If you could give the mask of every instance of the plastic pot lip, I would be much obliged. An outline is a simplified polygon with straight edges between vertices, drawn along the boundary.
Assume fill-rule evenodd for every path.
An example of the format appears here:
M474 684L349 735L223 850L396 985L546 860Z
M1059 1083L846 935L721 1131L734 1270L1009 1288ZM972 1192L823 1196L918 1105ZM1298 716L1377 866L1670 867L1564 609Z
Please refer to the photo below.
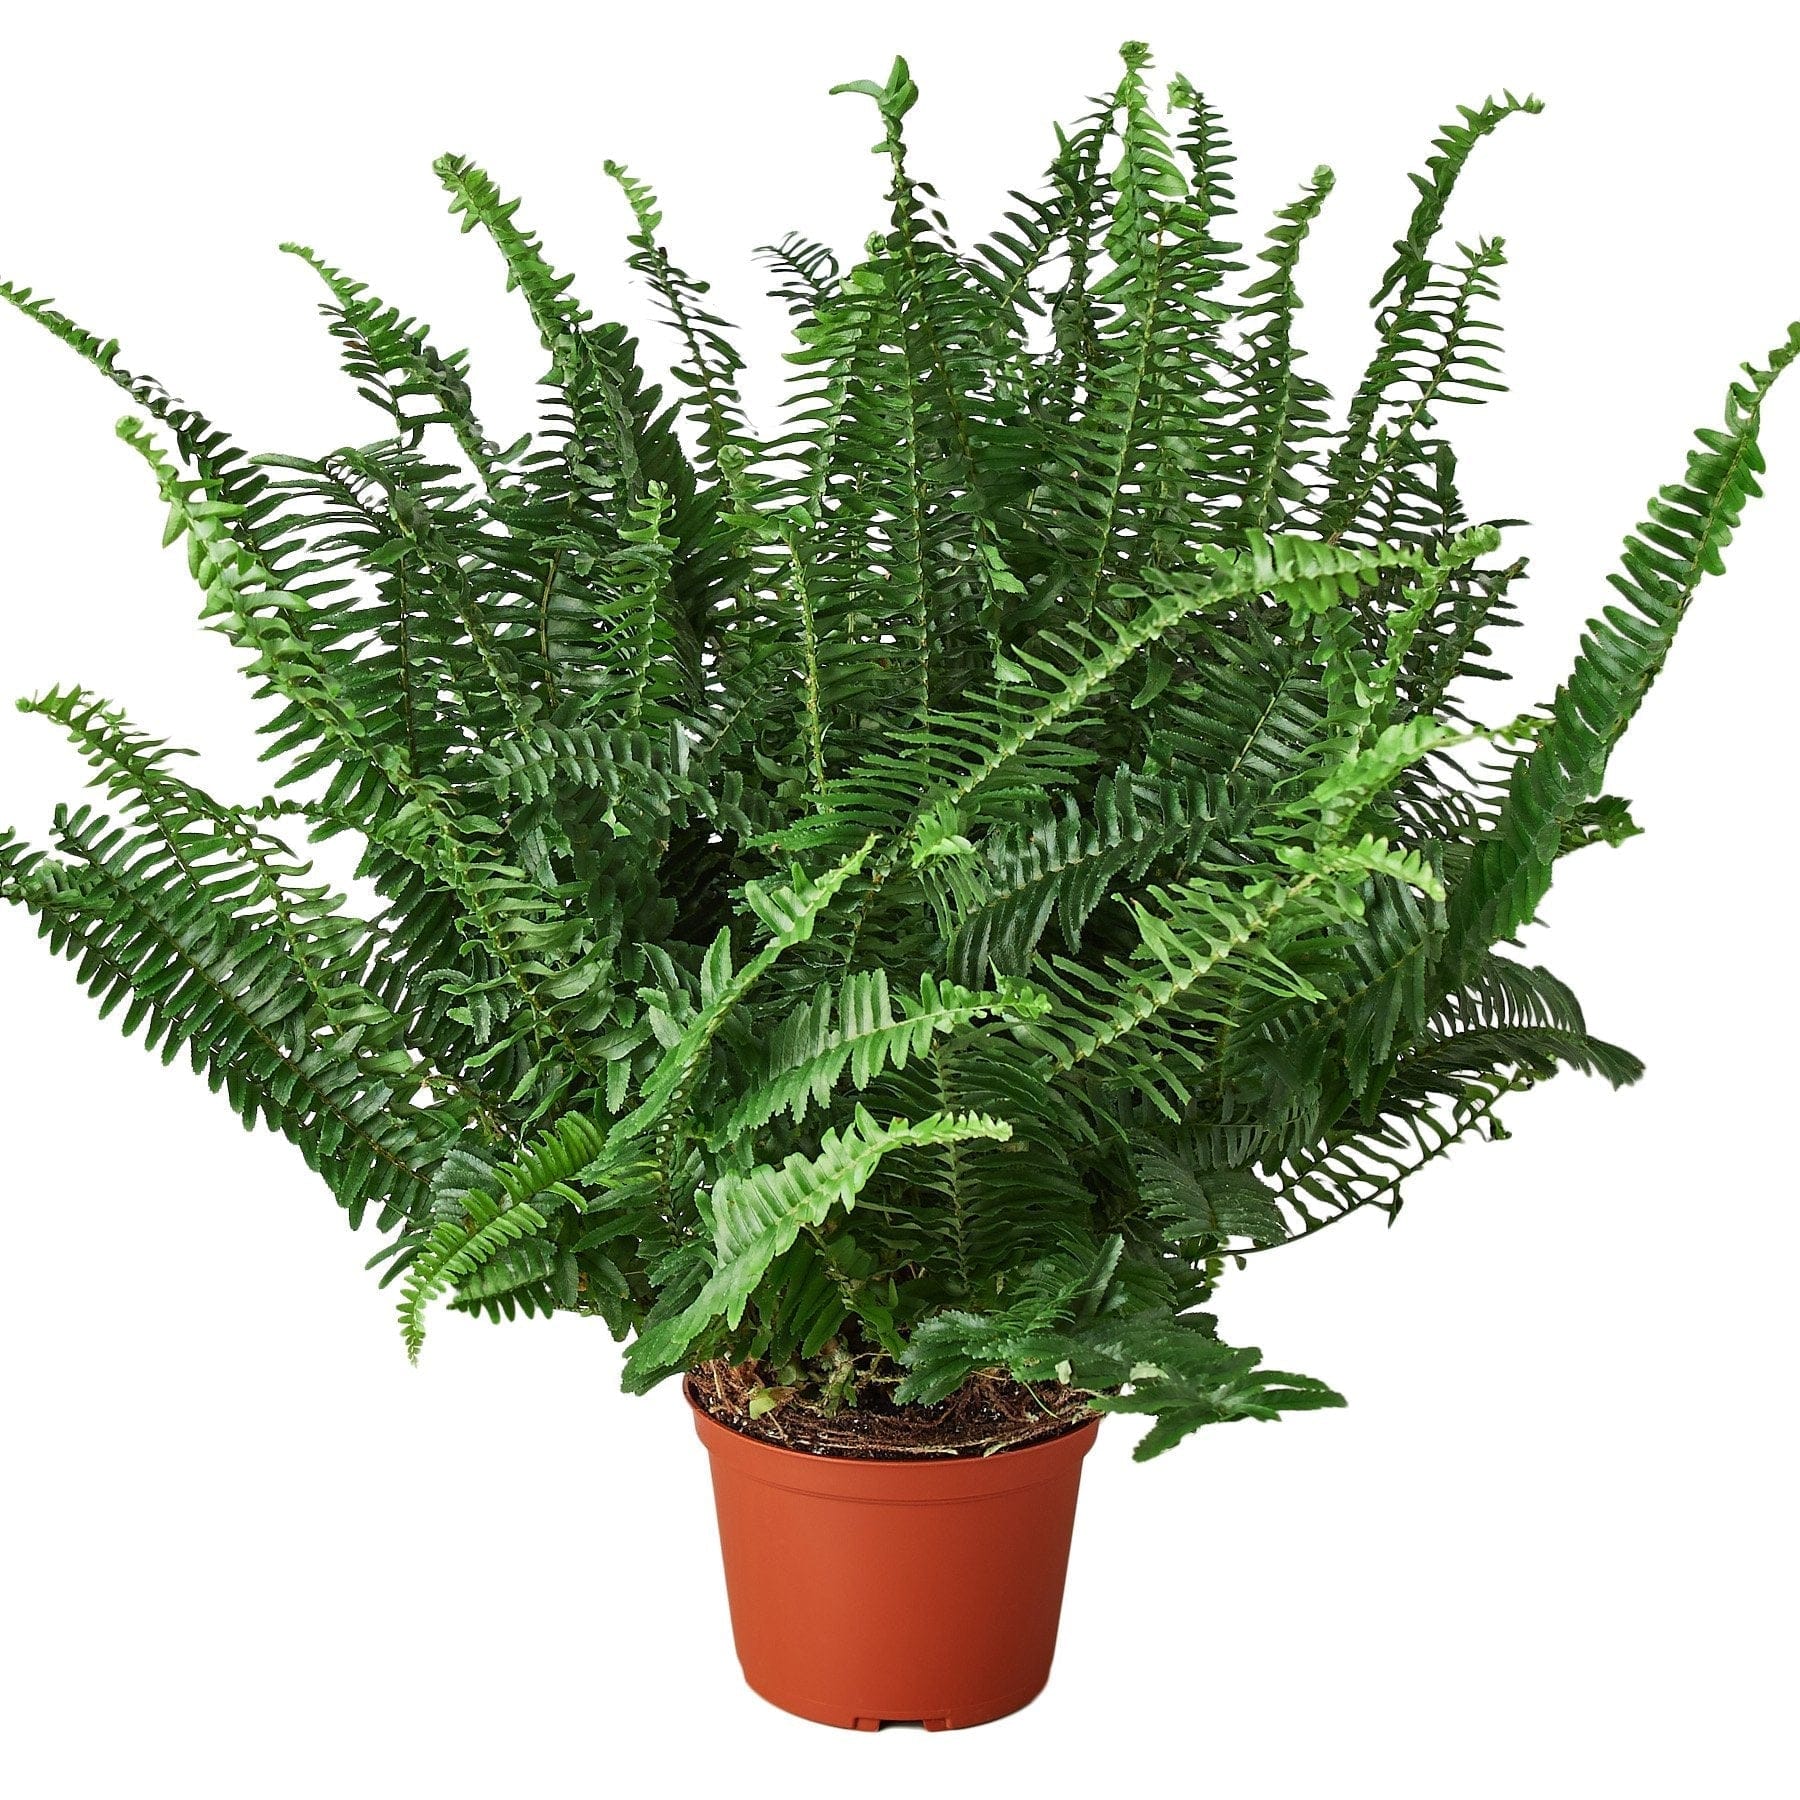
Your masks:
M698 1434L714 1461L759 1484L805 1494L906 1504L970 1499L1032 1487L1078 1474L1080 1464L1094 1443L1101 1419L1097 1415L1050 1437L984 1455L931 1458L863 1458L823 1455L792 1449L740 1431L714 1417L695 1396L690 1373L682 1379L682 1393L693 1414Z

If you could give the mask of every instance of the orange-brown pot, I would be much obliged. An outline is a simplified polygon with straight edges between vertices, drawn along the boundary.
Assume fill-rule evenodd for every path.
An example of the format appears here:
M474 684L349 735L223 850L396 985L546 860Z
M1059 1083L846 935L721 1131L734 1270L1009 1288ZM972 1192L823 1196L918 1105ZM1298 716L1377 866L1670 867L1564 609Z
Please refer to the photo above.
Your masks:
M713 1419L688 1391L697 1429L709 1453L735 1644L747 1682L759 1695L787 1711L823 1723L872 1731L887 1723L918 1722L930 1731L980 1724L1025 1706L1045 1685L1053 1656L1082 1463L1097 1434L1098 1419L1049 1440L985 1457L879 1461L809 1455L749 1437Z

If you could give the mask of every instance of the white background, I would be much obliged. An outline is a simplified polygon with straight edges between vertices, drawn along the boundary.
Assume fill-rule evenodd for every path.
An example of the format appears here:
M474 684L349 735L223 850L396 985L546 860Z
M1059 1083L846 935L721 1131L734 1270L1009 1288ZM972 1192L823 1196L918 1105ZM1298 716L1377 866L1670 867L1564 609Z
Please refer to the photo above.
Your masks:
M0 1780L19 1796L580 1793L1204 1792L1218 1797L1791 1794L1779 1710L1793 1695L1792 1147L1791 739L1800 375L1768 413L1769 488L1613 771L1650 835L1569 864L1534 947L1581 988L1594 1027L1643 1053L1650 1076L1623 1096L1569 1076L1512 1107L1513 1142L1471 1148L1420 1182L1397 1229L1361 1217L1235 1278L1221 1304L1226 1332L1347 1391L1348 1411L1209 1433L1145 1469L1115 1422L1090 1460L1057 1675L1035 1708L966 1735L851 1737L788 1719L741 1688L730 1651L701 1453L672 1387L641 1403L616 1394L617 1352L597 1325L439 1321L417 1372L324 1189L284 1144L237 1130L219 1100L102 1025L16 913L0 919L5 1186L0 1417ZM541 356L484 240L456 236L428 165L446 147L485 160L600 311L644 315L621 263L625 209L598 165L614 155L659 187L676 256L710 275L773 392L782 320L747 252L793 226L853 249L881 217L873 110L826 87L913 60L915 159L971 239L1050 158L1049 123L1113 81L1116 41L1139 34L1225 108L1239 139L1243 220L1255 234L1321 159L1340 176L1303 268L1313 365L1341 392L1368 346L1366 301L1412 203L1405 178L1452 107L1511 84L1551 103L1482 146L1450 221L1456 235L1505 232L1509 397L1457 419L1474 514L1531 518L1528 628L1503 640L1537 700L1561 671L1645 494L1673 477L1739 359L1763 354L1800 310L1791 71L1746 6L1237 6L994 6L386 6L270 8L186 6L13 15L0 111L0 270L36 283L253 446L310 451L380 430L336 372L310 273L273 247L299 237L468 345L496 436L523 427ZM10 312L0 319L0 675L18 694L77 677L205 752L222 792L254 795L253 714L223 642L203 632L138 461L109 435L123 397ZM83 773L49 727L0 717L0 817L34 830Z

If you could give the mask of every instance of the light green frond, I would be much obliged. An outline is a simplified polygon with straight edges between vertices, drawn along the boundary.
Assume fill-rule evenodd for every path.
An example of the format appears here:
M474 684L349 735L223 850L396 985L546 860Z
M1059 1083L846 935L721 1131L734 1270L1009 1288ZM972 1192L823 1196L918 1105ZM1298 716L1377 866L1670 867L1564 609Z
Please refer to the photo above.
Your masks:
M687 1310L636 1339L628 1358L628 1381L644 1386L676 1363L696 1335L718 1318L735 1327L751 1294L772 1261L792 1244L803 1228L819 1226L836 1207L850 1208L886 1154L897 1149L977 1138L1004 1139L1011 1131L1006 1122L978 1116L938 1116L881 1125L860 1108L851 1127L826 1131L817 1157L796 1154L777 1167L761 1166L744 1176L723 1176L711 1197L716 1239L714 1271Z
M846 1071L859 1094L887 1068L904 1069L909 1058L923 1052L935 1036L954 1030L988 1014L1005 1011L1016 1017L1029 1017L1043 1005L1029 989L1015 988L1004 993L978 992L922 975L917 997L902 993L896 1013L885 971L877 969L848 975L837 992L822 984L809 1002L776 1026L770 1042L767 1079L743 1096L715 1130L721 1146L744 1140L784 1110L795 1126L803 1122L811 1106L826 1104Z

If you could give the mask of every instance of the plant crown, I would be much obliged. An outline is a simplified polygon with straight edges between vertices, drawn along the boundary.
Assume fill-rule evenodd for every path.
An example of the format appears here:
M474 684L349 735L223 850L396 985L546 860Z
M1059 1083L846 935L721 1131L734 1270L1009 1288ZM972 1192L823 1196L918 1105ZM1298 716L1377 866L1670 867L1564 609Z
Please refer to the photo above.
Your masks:
M539 432L501 446L475 416L467 356L303 245L349 377L385 419L381 437L320 456L252 455L27 288L0 292L131 394L120 436L145 462L204 600L266 701L275 793L243 805L213 798L177 749L80 687L24 701L80 747L104 800L57 811L46 847L0 833L0 884L110 1014L298 1147L355 1224L389 1234L375 1257L415 1356L434 1301L493 1318L590 1312L622 1340L633 1391L708 1358L758 1359L770 1399L936 1401L982 1370L1090 1389L1099 1409L1153 1414L1144 1456L1211 1422L1341 1403L1332 1390L1224 1342L1205 1306L1225 1269L1366 1209L1396 1213L1406 1178L1469 1135L1498 1135L1501 1102L1566 1066L1629 1083L1639 1062L1590 1034L1568 986L1508 951L1565 855L1636 831L1603 771L1757 484L1760 407L1800 335L1731 385L1724 413L1627 541L1616 589L1551 702L1495 730L1466 710L1526 564L1463 512L1441 412L1496 392L1498 238L1439 248L1445 203L1478 141L1536 100L1491 99L1442 128L1374 305L1374 354L1338 411L1295 346L1297 256L1333 180L1320 168L1247 259L1229 239L1231 155L1217 113L1184 79L1155 104L1144 46L1127 44L1118 86L1058 137L1044 185L972 250L958 247L906 148L909 70L849 86L877 109L889 215L854 263L796 235L764 251L796 329L790 397L772 435L751 428L729 328L667 248L650 187L609 163L632 217L629 259L674 327L673 401L648 381L628 332L587 312L495 182L462 155L435 165L461 227L490 239L548 357ZM375 902L362 917L291 845L344 834Z

